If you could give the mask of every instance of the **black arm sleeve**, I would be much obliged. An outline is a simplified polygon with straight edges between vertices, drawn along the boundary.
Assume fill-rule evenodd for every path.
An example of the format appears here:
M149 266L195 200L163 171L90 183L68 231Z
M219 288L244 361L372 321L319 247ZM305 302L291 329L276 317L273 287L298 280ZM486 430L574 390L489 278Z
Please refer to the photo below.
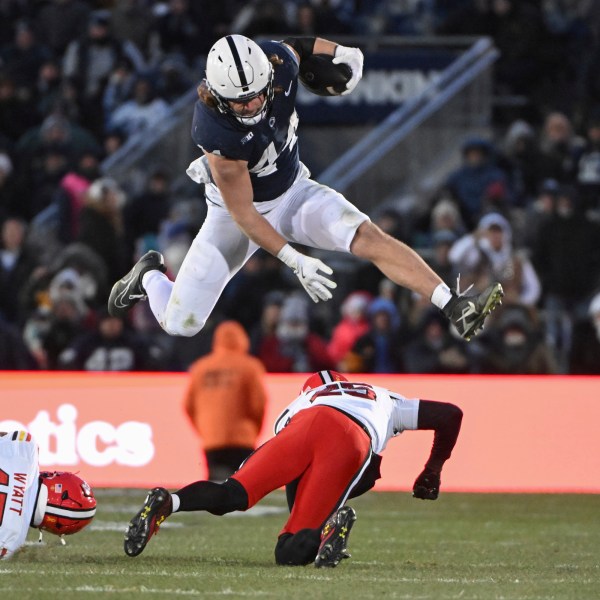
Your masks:
M419 404L418 425L418 430L427 430L431 429L435 431L433 444L429 458L424 467L439 474L446 460L450 457L460 431L463 413L460 408L452 404L426 400L421 400Z
M285 39L284 38L283 42L293 48L299 56L300 62L307 58L313 54L314 45L317 37L289 37Z

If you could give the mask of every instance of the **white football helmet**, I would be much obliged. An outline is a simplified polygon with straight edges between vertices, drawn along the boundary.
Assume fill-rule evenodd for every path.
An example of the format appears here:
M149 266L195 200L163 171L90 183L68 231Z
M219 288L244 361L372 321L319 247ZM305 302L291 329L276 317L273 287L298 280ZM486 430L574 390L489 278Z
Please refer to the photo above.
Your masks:
M273 98L273 68L268 58L257 44L245 36L235 34L226 36L220 39L213 45L208 54L206 70L206 82L209 89L215 98L220 112L232 115L243 125L250 126L260 122L267 113ZM245 102L265 93L264 103L258 112L251 116L242 116L236 113L229 105L229 101Z

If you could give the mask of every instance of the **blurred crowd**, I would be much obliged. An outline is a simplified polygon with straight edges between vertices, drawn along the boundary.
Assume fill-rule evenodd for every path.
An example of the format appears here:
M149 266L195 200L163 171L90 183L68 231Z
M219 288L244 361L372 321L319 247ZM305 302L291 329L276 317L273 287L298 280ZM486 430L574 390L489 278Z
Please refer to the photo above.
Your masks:
M331 368L349 372L428 373L600 373L600 7L590 0L372 0L221 0L112 0L0 1L0 369L101 370L184 370L210 350L213 330L223 320L237 320L249 334L251 351L270 372L303 372ZM313 305L285 265L259 251L227 287L204 331L192 338L170 338L159 329L144 302L136 306L126 321L109 316L104 307L111 285L150 247L163 251L170 276L174 276L203 218L201 193L193 202L177 193L169 168L151 170L140 193L129 194L99 168L132 135L161 122L172 103L199 81L207 51L218 37L230 32L247 34L304 35L490 35L502 53L495 70L494 89L498 97L521 99L497 121L494 136L463 139L459 167L448 174L426 211L408 215L388 208L372 215L382 228L416 248L450 286L483 288L490 280L501 280L506 293L504 306L493 315L482 334L468 344L456 336L431 302L397 287L370 265L355 261L338 272L339 288L333 301Z

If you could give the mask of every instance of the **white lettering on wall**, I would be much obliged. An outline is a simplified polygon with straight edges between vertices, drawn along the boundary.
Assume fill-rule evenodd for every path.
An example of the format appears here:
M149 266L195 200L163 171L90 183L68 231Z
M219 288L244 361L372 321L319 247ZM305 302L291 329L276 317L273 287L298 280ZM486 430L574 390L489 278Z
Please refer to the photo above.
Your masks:
M360 104L365 103L373 105L380 105L401 103L419 94L427 86L438 79L440 75L439 71L430 71L426 72L415 70L372 70L367 72L352 93L346 96L328 97L321 97L313 94L307 90L303 86L299 86L298 100L300 104L311 104L322 101L334 104Z
M39 411L28 425L11 420L0 421L0 431L7 431L23 429L28 430L36 440L39 446L39 456L40 466L57 464L64 465L76 465L81 462L96 467L101 467L113 464L136 467L148 464L154 456L155 452L152 427L148 423L129 421L116 425L103 421L92 421L79 425L77 422L78 412L76 407L70 404L61 404L56 411L56 422L52 420L48 411L44 410Z

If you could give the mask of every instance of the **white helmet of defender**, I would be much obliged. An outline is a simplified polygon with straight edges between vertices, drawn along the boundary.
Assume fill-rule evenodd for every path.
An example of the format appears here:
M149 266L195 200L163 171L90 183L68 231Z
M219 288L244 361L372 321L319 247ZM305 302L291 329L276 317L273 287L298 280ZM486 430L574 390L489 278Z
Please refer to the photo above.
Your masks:
M268 58L257 44L245 36L235 34L225 36L217 41L209 51L206 69L206 81L209 89L215 98L220 112L233 115L239 122L247 126L253 125L262 120L268 111L273 98L273 68ZM247 102L260 95L264 93L265 99L261 108L253 116L243 116L235 112L229 105L229 101L238 102Z

